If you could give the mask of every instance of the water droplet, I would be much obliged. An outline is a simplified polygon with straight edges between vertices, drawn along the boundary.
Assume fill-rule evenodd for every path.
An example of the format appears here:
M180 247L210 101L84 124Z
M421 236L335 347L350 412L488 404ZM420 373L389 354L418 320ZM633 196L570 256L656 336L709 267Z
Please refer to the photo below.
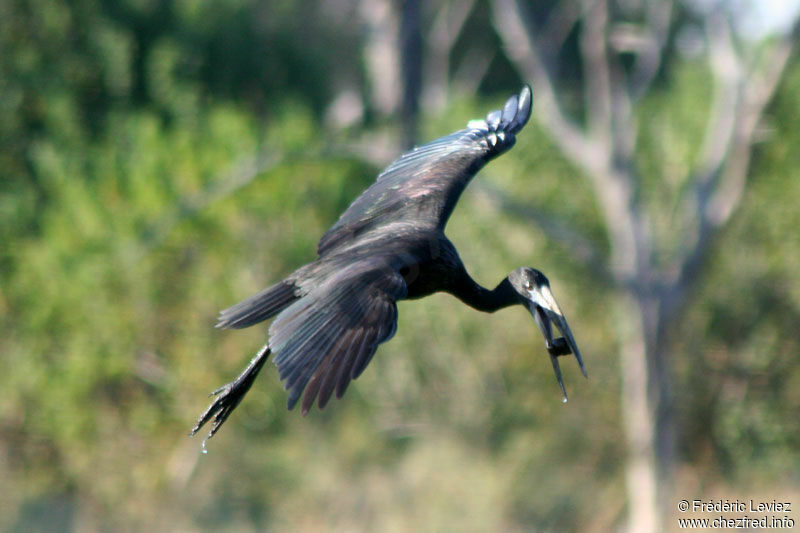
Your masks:
M208 452L207 448L206 447L206 440L204 440L202 444L202 451L201 449L202 454L207 454Z
M568 400L567 397L563 397L562 399L562 403L567 403Z

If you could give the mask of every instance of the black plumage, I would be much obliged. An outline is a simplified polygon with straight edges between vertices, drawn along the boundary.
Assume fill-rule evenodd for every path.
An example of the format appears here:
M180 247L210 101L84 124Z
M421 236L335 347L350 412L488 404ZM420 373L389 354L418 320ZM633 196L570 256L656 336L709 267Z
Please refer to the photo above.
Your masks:
M316 403L322 409L334 393L341 398L351 381L363 373L379 345L393 337L397 324L397 300L419 298L438 291L448 292L478 310L490 312L516 304L527 306L542 331L565 401L566 397L557 358L573 352L585 376L585 369L572 333L551 292L545 275L527 266L514 271L493 290L485 289L470 278L453 245L442 232L464 188L484 164L515 145L516 135L529 120L532 101L528 86L507 100L503 109L489 113L485 120L471 121L466 128L412 150L391 163L378 177L376 182L357 198L320 240L317 260L302 267L282 281L220 313L217 328L244 328L276 316L269 329L269 340L238 378L214 392L215 400L197 422L192 435L214 417L209 437L214 435L246 393L271 352L287 391L289 410L302 398L301 408L304 415ZM553 323L564 337L553 338Z

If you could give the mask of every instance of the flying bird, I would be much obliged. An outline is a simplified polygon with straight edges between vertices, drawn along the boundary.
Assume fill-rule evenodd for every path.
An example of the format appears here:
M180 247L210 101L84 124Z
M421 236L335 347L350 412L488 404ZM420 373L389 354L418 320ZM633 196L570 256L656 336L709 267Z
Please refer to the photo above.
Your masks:
M287 409L293 409L300 400L304 416L315 402L321 410L335 393L340 399L351 381L361 375L380 345L393 337L397 326L397 301L420 298L436 292L447 292L478 311L489 312L520 304L530 312L542 334L565 402L567 398L557 357L572 353L586 377L584 362L568 324L551 291L548 279L538 270L524 266L513 271L492 290L480 286L468 274L454 246L443 231L459 197L473 176L489 161L511 148L531 115L532 97L530 87L524 86L519 95L510 96L502 110L491 111L484 120L471 120L465 128L405 153L379 174L376 182L361 194L319 240L317 260L301 267L280 282L220 313L216 327L239 329L276 317L269 328L269 339L237 378L211 393L215 398L191 432L192 436L213 418L208 438L214 435L245 396L271 353L288 394ZM562 334L555 338L553 326Z

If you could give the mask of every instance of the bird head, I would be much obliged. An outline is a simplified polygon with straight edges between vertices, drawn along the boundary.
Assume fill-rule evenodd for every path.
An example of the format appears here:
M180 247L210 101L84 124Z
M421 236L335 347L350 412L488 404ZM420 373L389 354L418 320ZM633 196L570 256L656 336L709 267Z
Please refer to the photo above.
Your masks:
M551 291L549 281L541 271L528 267L520 267L509 274L508 279L514 289L520 297L520 302L529 310L542 334L563 396L563 402L568 401L557 357L573 353L584 376L588 376L578 347L567 322ZM553 324L557 327L562 336L554 338L553 331Z

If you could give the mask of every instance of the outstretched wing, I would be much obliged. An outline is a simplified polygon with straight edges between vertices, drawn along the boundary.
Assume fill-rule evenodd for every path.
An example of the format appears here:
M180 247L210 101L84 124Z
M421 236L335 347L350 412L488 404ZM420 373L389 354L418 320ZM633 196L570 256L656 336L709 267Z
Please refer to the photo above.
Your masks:
M490 112L484 120L471 121L466 128L416 148L391 163L378 177L377 181L356 199L335 224L320 240L317 250L320 256L374 227L393 221L408 220L418 225L443 229L461 193L475 173L488 161L512 147L516 141L516 135L527 122L530 116L532 99L530 87L525 86L520 93L509 98L503 109Z
M343 267L315 286L309 288L307 293L282 311L271 325L269 346L274 355L274 361L289 393L288 408L292 409L305 390L302 405L304 415L318 398L318 408L324 408L335 389L338 398L343 395L350 381L360 375L371 359L380 343L387 341L394 335L397 323L396 301L405 297L407 289L404 279L383 257L370 257Z

